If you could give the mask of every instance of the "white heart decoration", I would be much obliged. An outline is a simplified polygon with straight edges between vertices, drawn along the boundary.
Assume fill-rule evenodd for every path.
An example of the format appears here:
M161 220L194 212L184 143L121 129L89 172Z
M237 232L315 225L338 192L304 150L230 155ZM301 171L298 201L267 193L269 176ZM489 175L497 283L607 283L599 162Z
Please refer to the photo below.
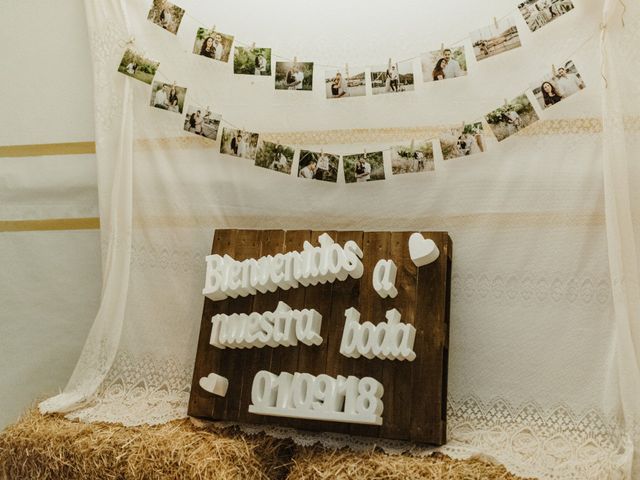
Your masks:
M228 387L228 382L227 378L218 375L214 373L210 373L207 377L200 377L199 384L201 388L210 393L223 397L226 395Z
M435 243L430 239L425 239L422 234L416 232L411 235L409 239L409 251L411 259L414 263L418 267L430 264L438 258L440 253Z

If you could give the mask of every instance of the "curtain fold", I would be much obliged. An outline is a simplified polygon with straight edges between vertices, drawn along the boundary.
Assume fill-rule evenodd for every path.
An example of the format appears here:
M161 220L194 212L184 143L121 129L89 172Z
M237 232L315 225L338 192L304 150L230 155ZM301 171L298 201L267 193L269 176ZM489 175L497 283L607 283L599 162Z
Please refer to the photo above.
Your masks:
M634 475L640 475L640 438L636 428L640 421L640 281L638 248L640 244L639 203L640 170L638 166L638 134L626 126L640 119L640 90L637 76L640 71L640 56L637 49L640 44L640 9L637 2L624 2L620 0L606 0L604 4L601 40L603 88L603 177L608 251L616 333L616 352L621 404L626 428L634 437Z

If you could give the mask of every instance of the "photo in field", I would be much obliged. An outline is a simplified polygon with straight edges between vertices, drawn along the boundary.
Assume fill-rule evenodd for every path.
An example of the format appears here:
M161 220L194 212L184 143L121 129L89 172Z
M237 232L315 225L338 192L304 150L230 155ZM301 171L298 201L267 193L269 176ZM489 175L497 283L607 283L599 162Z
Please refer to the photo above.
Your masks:
M390 60L387 65L375 67L371 67L371 75L372 91L373 95L404 92L410 91L414 91L414 81L413 62L409 61L395 63Z
M173 4L166 0L153 0L147 19L153 23L174 34L178 33L177 32L184 14L185 10Z
M548 74L538 81L530 85L536 98L541 107L545 109L578 92L586 87L584 82L573 61L570 60L556 67L552 65Z
M190 105L189 105L186 111L184 126L185 131L196 134L211 140L216 140L219 129L222 115L213 113L206 108Z
M158 81L153 82L150 103L151 106L176 113L182 113L186 94L186 87L182 87Z
M348 70L344 69L340 70L334 69L325 71L326 99L366 96L366 85L365 72L363 71L352 75Z
M127 48L124 53L118 68L118 72L150 85L153 81L156 72L159 66L159 62L155 62L146 58L142 55L136 52L132 48Z
M314 66L313 62L276 62L275 79L275 90L287 90L308 91L312 90L313 84L313 72Z
M472 155L484 152L486 147L482 122L476 122L462 125L457 128L452 128L442 132L439 137L443 159L446 160Z
M464 46L450 48L446 47L442 49L421 54L421 65L424 82L438 81L442 80L455 78L467 75L467 66Z
M383 152L366 152L359 154L349 155L343 156L343 166L346 183L365 183L370 181L383 180L385 179L383 156Z
M237 74L261 76L271 76L271 48L248 48L236 46L234 50L234 73Z
M433 146L432 141L416 142L412 141L411 143L403 145L398 145L391 148L391 156L392 174L416 173L427 171L433 171L435 167L434 163Z
M260 141L256 155L255 165L264 168L278 172L290 174L295 151L294 148L276 143L265 141Z
M539 120L539 118L530 102L525 94L523 94L487 114L485 118L496 138L499 142L505 139Z
M532 32L537 30L572 10L574 6L571 0L528 0L519 4L518 7L525 21Z
M193 53L204 57L224 62L228 62L234 38L232 35L223 34L212 29L198 28L194 45Z
M220 153L255 160L256 156L257 148L259 137L258 133L249 132L236 129L223 128L220 147Z
M316 152L301 150L298 168L298 177L336 183L339 164L339 156L325 153L326 152Z
M514 21L513 17L510 16L501 20L496 20L494 23L470 33L470 37L476 59L479 61L504 52L517 48L521 46L520 36Z

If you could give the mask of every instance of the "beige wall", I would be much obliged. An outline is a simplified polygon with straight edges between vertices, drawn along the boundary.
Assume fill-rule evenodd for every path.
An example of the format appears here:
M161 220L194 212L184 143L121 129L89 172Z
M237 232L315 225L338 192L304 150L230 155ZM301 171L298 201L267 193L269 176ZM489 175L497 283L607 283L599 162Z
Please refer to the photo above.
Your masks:
M94 217L98 216L95 155L57 155L36 157L0 158L0 429L15 420L20 413L37 399L54 393L63 388L71 373L99 304L101 282L99 232L95 229L53 231L49 225L29 227L30 231L6 231L21 225L9 221ZM83 2L79 0L61 0L54 2L43 0L0 0L3 26L0 30L0 147L10 145L87 141L93 141L92 76Z

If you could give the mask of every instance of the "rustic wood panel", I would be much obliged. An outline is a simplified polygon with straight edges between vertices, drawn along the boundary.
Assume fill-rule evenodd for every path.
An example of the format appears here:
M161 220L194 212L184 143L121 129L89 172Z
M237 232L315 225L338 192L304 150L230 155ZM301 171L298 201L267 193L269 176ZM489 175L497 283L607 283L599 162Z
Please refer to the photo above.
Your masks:
M343 282L305 287L216 302L205 299L189 408L189 415L211 419L275 424L292 427L414 441L419 443L440 444L446 442L446 408L452 244L448 234L440 232L423 232L425 237L433 239L442 253L437 261L424 267L417 268L409 258L408 239L412 232L328 232L335 241L342 245L348 240L355 240L363 250L364 277L357 280L350 278ZM256 372L264 369L276 374L283 372L306 372L314 374L371 376L383 383L384 398L383 426L351 425L342 423L272 417L248 413L251 386ZM312 347L306 346L253 349L217 349L210 345L211 317L217 313L243 313L272 311L281 299L295 309L313 308L320 312L323 318L321 334L324 340L320 346ZM415 362L405 362L346 358L338 352L345 320L344 311L351 306L361 312L361 322L370 321L375 324L385 321L385 312L393 307L400 311L403 323L411 323L416 327ZM324 232L288 231L218 230L215 235L211 251L221 255L228 254L239 260L301 249L305 240L317 245L317 237ZM395 299L379 297L372 285L373 268L379 259L393 259L398 268L396 283L398 295ZM199 387L199 378L215 372L229 379L229 389L225 398L215 397Z

